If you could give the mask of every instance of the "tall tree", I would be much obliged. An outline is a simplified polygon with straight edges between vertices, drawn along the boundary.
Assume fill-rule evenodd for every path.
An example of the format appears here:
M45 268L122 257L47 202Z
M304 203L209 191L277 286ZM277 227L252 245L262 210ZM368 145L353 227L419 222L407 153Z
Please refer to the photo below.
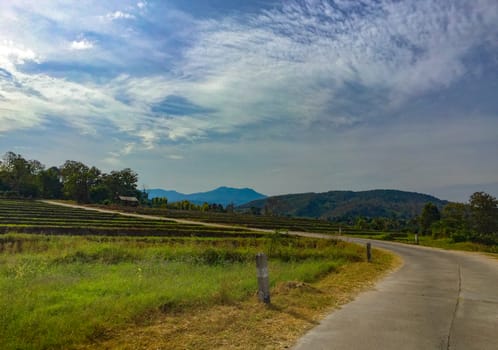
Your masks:
M452 203L447 204L442 211L442 223L444 227L448 232L467 231L471 228L470 217L471 219L470 209L469 205L462 203Z
M61 182L61 173L58 167L52 167L42 171L38 175L38 181L39 193L42 198L62 198L62 190L63 186Z
M6 184L11 190L16 192L23 196L34 197L38 195L38 188L36 182L36 177L44 168L43 164L36 160L27 160L20 155L12 152L7 152L4 156L3 161L0 166L2 174L2 182Z
M137 184L138 180L138 174L129 168L127 168L120 171L111 171L111 173L103 175L103 183L108 189L109 193L113 200L117 199L117 196L121 195L124 196L138 196Z
M430 232L430 228L433 223L437 222L441 218L440 213L437 207L437 206L430 202L426 203L422 211L420 218L420 223L422 234L426 234Z
M64 195L68 198L76 200L78 202L86 203L90 202L90 188L97 183L101 174L100 170L95 167L90 168L84 164L80 162L68 160L61 167L60 172L62 177L63 189Z
M477 192L472 194L469 200L469 204L471 211L471 219L473 228L479 233L483 234L498 233L498 200L494 197L484 192Z

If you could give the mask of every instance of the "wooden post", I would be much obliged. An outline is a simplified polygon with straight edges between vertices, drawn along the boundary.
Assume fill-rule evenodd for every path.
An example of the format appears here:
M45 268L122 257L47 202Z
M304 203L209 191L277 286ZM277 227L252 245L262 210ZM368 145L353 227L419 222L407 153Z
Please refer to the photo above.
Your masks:
M415 244L418 245L419 243L418 233L415 233L414 237L415 235Z
M369 262L371 262L372 258L371 249L371 244L370 242L366 244L366 248L367 260Z
M256 261L258 284L258 299L266 304L270 304L269 278L268 269L268 263L267 256L263 253L258 253L256 256Z

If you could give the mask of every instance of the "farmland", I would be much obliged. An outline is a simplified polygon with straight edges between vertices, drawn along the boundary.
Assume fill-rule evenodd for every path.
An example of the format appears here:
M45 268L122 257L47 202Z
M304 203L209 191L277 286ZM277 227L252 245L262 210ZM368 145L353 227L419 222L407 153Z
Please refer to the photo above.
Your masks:
M128 217L117 214L104 213L73 208L52 205L37 201L21 200L2 200L0 202L0 232L6 233L11 232L26 233L64 234L85 235L92 234L109 236L122 235L142 236L199 237L232 237L237 235L247 237L257 235L253 232L243 228L212 228L199 225L178 224L173 221L163 220L154 220Z
M109 206L91 205L95 207L108 208L134 213L149 215L153 215L177 219L184 219L205 222L222 224L238 226L242 228L247 227L275 230L281 230L318 233L331 234L336 234L340 232L346 234L361 234L376 235L383 234L379 231L369 230L361 230L351 226L338 224L324 220L278 216L252 215L237 213L227 213L207 212L187 210L174 210L159 208Z
M270 282L273 289L288 285L309 286L306 290L315 291L311 284L320 283L331 276L343 276L343 270L370 271L367 280L378 275L391 264L388 256L380 253L375 264L366 264L362 247L335 240L323 240L289 236L284 234L269 234L255 233L242 228L238 229L205 227L198 225L184 225L162 220L147 220L50 205L34 201L1 200L0 205L1 228L5 233L0 236L0 349L15 349L73 348L98 344L120 337L121 331L141 329L165 317L173 319L175 324L183 322L192 315L213 315L215 308L226 307L243 310L244 315L251 315L250 310L260 310L254 317L279 318L294 300L305 297L303 304L312 315L336 303L337 295L329 292L335 288L328 287L312 298L300 292L291 298L286 294L284 300L276 296L274 305L279 305L279 309L261 309L254 299L256 287L254 257L257 252L267 252L270 264ZM164 340L174 349L171 340L189 336L188 330L180 335L174 334ZM286 316L281 322L306 322L295 316ZM256 339L259 331L256 326L255 336L247 340L250 344L263 341ZM288 338L296 337L302 330L299 325ZM243 315L234 316L232 323L243 322ZM202 348L203 338L197 340L196 348ZM351 291L361 284L357 281L351 284ZM209 348L206 337L204 348Z

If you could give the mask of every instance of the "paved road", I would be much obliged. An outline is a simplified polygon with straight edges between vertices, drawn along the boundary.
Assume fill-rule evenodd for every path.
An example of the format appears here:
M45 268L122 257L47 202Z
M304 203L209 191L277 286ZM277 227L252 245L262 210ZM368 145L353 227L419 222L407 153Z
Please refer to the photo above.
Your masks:
M330 315L301 339L293 350L335 349L340 350L380 349L385 350L447 350L451 349L468 350L498 350L498 260L472 253L456 252L378 241L371 241L374 247L382 248L395 252L403 258L404 262L403 266L376 285L375 289L361 294L353 301ZM231 227L225 225L126 213L120 215L172 221L218 227ZM54 204L112 213L117 213L114 211L85 207L57 202L45 201ZM326 238L332 236L299 232L288 232L297 235ZM347 240L364 244L369 240L341 237ZM272 230L253 229L257 231L270 232Z
M294 350L333 349L350 350L363 349L404 350L455 349L498 350L498 260L476 254L460 252L452 252L387 242L372 241L372 245L395 252L403 258L405 265L376 285L375 289L361 294L352 302L331 314L316 327L299 340ZM364 244L366 240L350 239Z

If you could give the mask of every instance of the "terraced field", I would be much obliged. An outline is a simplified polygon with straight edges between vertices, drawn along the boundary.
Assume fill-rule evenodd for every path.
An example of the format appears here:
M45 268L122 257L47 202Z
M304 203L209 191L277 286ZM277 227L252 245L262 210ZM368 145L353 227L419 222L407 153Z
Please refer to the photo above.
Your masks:
M260 228L263 229L297 231L303 232L324 233L336 234L340 232L346 234L378 235L383 234L379 231L367 230L361 230L351 226L341 225L323 220L303 218L297 218L273 216L261 216L236 213L223 213L194 211L172 210L159 208L131 207L112 207L112 209L140 214L161 216L167 218L182 219L246 227Z
M24 233L67 234L75 235L144 236L204 237L235 237L240 236L247 237L264 235L242 228L237 229L218 227L209 227L192 224L179 224L173 221L165 220L156 220L128 217L117 214L103 213L81 209L58 206L31 200L9 200L1 199L0 204L0 233L7 233L11 232Z

